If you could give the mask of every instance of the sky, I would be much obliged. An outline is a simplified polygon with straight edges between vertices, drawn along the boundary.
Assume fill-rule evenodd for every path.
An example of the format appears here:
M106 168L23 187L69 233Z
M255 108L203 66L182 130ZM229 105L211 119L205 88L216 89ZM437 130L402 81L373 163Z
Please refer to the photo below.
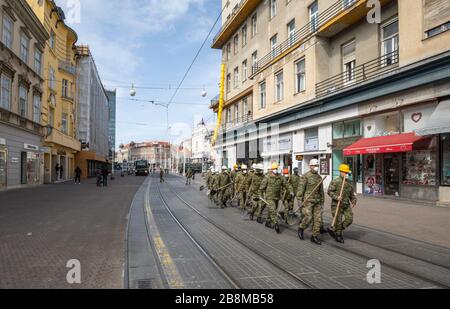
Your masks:
M134 100L155 101L162 104L169 102L176 88L218 16L220 12L221 0L56 0L56 4L65 9L66 23L78 33L78 44L89 45L104 85L108 89L117 88L117 146L131 142L161 140L179 143L184 139L189 137L193 126L203 118L209 122L216 121L212 112L208 107L211 99L219 93L219 85L221 52L210 48L213 36L218 32L220 22L215 28L182 87L202 89L181 89L169 109L169 133L166 124L166 108L149 103L131 100L129 92L134 82L137 93ZM154 87L167 89L139 89L139 87ZM202 97L203 86L207 92L207 97Z

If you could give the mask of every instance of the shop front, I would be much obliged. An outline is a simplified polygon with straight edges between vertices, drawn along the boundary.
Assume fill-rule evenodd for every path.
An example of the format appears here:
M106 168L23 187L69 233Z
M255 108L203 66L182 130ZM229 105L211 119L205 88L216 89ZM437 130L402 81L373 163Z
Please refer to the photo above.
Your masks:
M274 136L263 139L263 152L261 155L263 159L264 167L266 170L269 169L272 163L278 163L281 170L287 168L292 172L292 133L282 134L278 136Z
M5 189L7 184L7 160L8 156L6 146L6 140L2 138L0 138L0 190Z
M437 165L438 151L438 141L437 137L420 137L413 133L406 133L387 136L383 136L372 138L363 138L356 143L344 149L344 156L349 157L361 154L363 163L362 173L363 181L363 194L370 196L383 196L404 198L418 200L437 201L439 197Z

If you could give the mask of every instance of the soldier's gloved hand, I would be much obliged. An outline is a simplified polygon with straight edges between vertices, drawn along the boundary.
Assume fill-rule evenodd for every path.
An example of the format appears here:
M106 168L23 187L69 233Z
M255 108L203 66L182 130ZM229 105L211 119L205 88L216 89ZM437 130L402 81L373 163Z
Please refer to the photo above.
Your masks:
M340 201L338 202L342 201L342 197L338 196L340 197L337 197L337 201Z

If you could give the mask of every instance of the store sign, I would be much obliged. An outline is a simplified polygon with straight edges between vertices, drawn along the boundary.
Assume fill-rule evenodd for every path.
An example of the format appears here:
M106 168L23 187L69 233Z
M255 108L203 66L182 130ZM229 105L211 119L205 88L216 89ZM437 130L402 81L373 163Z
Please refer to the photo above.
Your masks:
M6 139L2 138L0 138L0 145L6 145Z
M24 144L24 148L28 150L37 151L39 151L39 146L27 144Z
M12 157L10 162L14 164L20 163L19 162L19 158Z
M416 130L422 129L430 125L429 121L433 113L436 109L436 105L431 105L433 106L418 107L411 109L409 109L403 112L404 116L404 132L412 132Z

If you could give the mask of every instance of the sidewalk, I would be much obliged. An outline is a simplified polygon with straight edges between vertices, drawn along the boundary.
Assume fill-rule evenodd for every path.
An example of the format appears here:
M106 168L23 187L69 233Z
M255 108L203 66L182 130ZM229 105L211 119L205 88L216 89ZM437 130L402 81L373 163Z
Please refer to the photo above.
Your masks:
M431 206L427 204L412 203L405 201L398 201L386 199L379 199L366 197L358 195L358 204L354 211L354 224L365 227L410 238L421 241L445 247L450 249L450 208ZM325 209L325 218L331 218L330 201L327 195ZM196 178L192 185L200 186L205 184L201 176Z

